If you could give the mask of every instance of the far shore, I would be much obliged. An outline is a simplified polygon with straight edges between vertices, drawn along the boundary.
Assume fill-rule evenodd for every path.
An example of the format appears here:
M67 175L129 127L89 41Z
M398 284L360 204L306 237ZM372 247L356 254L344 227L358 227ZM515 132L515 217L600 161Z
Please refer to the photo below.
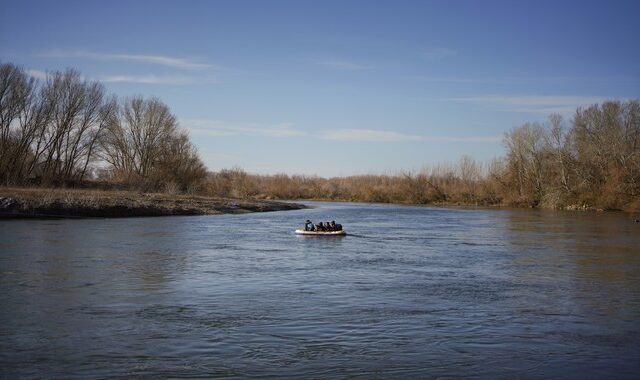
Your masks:
M23 187L0 187L0 219L63 218L124 217L175 216L233 214L295 210L309 208L301 202L339 202L350 203L355 201L335 199L297 199L289 201L266 199L241 199L165 193L149 193L125 190L114 190ZM392 203L381 203L411 206L424 206L454 208L509 209L521 209L523 208L504 205L478 205L453 202L435 202L427 204L415 204L406 202ZM613 211L586 207L564 208L568 211ZM356 203L377 203L356 201ZM640 223L640 218L634 220Z
M133 192L135 191L115 191L76 189L44 188L24 188L0 187L0 219L29 218L73 218L96 217L126 217L236 214L260 212L294 210L306 208L303 204L268 200L255 200L219 198L191 195Z

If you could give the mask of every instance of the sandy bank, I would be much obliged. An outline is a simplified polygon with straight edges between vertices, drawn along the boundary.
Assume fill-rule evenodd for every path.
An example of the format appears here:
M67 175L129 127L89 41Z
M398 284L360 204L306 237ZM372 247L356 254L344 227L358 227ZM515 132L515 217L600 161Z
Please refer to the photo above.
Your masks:
M25 188L0 188L0 219L12 218L55 217L71 218L80 217L116 217L223 214L229 213L236 214L252 212L258 212L292 210L305 208L305 205L265 200L245 200L214 198L199 196L117 191Z

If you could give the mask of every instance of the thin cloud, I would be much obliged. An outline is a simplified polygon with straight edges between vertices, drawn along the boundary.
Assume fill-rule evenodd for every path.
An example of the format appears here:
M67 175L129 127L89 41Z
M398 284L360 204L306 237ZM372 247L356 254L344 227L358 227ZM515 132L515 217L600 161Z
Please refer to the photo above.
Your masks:
M195 119L183 119L180 124L193 135L219 136L263 136L277 138L284 138L309 136L308 133L295 129L287 123L273 125L249 123L230 124L218 121ZM406 134L393 131L362 129L335 129L326 131L313 135L323 140L361 142L408 142L412 141L435 142L492 142L501 141L502 136L473 136L469 137L451 136L429 136Z
M474 84L512 84L529 83L533 82L537 83L544 82L554 83L559 82L565 82L571 79L567 77L454 77L450 77L442 76L444 77L430 76L414 76L412 78L420 82L435 83L451 83Z
M595 103L602 100L602 97L569 96L568 96L492 96L466 97L452 98L452 100L472 102L486 102L512 105L535 106L561 105Z
M337 129L339 130L334 130L323 133L322 137L327 140L348 141L358 141L381 142L385 141L389 142L394 141L414 141L419 140L420 136L403 134L396 132L390 131L363 129Z
M100 80L106 83L134 83L143 84L166 85L185 85L201 83L213 83L213 80L206 80L204 81L200 78L185 76L167 76L155 75L149 74L151 75L110 75L101 77Z
M486 95L488 96L464 97L443 99L447 101L462 102L489 105L497 108L503 111L529 113L562 113L564 114L573 112L578 108L605 101L607 97L571 96L504 96Z
M627 82L635 80L631 77L613 76L591 76L587 77L573 76L515 76L493 77L469 77L447 76L428 76L411 76L410 78L419 82L434 83L452 83L475 84L511 84L548 83L552 84L572 82L600 82L605 81L609 82L616 81L625 81Z
M457 55L457 51L453 49L440 47L430 48L422 50L422 55L426 58L430 60L440 59Z
M486 83L495 82L497 81L483 78L455 77L437 77L419 76L411 77L419 82L434 83L461 83L465 84L482 83Z
M56 50L43 54L44 57L53 58L80 58L93 60L110 61L121 61L136 62L190 70L195 69L216 69L214 65L197 61L191 58L176 57L159 55L131 54L104 53L85 51L66 51Z
M46 79L48 74L44 71L33 69L28 69L30 70L26 70L27 74L32 77L38 79Z
M81 77L90 80L97 80L104 83L132 83L143 84L166 85L183 85L203 83L214 83L214 79L205 79L187 76L169 76L147 75L138 76L132 75L109 75L95 78L87 78L83 76ZM44 80L50 75L47 72L35 69L26 70L27 74L34 78Z
M344 70L349 70L353 71L362 70L368 69L368 67L363 65L348 61L344 60L324 60L318 62L318 64L327 67L335 69Z
M323 139L339 141L377 142L390 142L413 141L472 142L491 142L500 141L502 137L496 136L473 136L469 137L447 136L428 136L408 134L399 133L394 131L374 130L368 129L339 129L325 132L322 136Z
M250 123L240 123L232 124L219 121L204 120L198 119L183 119L180 124L191 133L195 135L222 136L236 136L240 135L253 136L263 136L279 138L295 137L305 135L304 132L294 129L291 124L285 123L273 125Z
M26 70L27 75L28 75L36 79L42 80L46 80L48 78L53 74L60 73L60 71L54 71L48 72L40 70L34 69L30 69ZM93 80L83 75L79 75L80 80Z

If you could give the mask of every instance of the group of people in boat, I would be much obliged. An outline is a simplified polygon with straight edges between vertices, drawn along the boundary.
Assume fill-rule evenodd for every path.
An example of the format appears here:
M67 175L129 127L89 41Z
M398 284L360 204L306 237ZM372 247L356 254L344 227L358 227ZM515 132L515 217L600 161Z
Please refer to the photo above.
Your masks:
M342 225L340 224L336 224L335 221L327 222L320 222L319 224L315 224L309 220L307 220L305 224L305 231L320 231L324 232L331 231L341 231L342 229Z

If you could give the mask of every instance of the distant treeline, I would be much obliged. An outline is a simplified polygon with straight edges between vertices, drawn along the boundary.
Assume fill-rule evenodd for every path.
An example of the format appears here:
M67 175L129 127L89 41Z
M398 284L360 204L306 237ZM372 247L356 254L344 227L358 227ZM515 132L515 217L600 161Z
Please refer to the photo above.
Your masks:
M0 64L0 184L15 185L73 186L98 177L136 189L184 191L197 187L206 178L206 169L185 132L179 130L177 120L166 105L154 98L133 97L122 99L107 94L103 85L96 81L84 79L76 70L48 73L44 79L36 79L22 68L9 63Z
M394 175L366 175L325 179L320 177L277 175L266 176L248 174L238 168L209 174L203 190L212 195L238 197L263 197L279 199L314 199L371 202L429 204L501 205L566 209L617 209L640 210L640 100L625 102L613 101L578 109L569 123L557 114L551 115L545 124L527 123L506 133L504 139L507 155L484 165L465 155L458 163L426 167L418 173L405 172Z
M546 123L527 123L506 133L504 139L506 155L489 163L480 163L466 155L457 163L424 167L420 172L405 172L394 175L365 175L325 179L316 176L254 175L237 168L212 173L207 171L185 132L180 130L176 119L167 106L156 98L133 97L122 99L107 95L103 84L82 77L77 71L51 72L43 79L37 79L15 64L0 64L0 185L75 186L88 183L146 191L187 192L220 197L291 199L316 199L390 203L500 205L532 207L588 209L640 209L640 101L610 101L577 110L568 122L559 115L551 115Z

